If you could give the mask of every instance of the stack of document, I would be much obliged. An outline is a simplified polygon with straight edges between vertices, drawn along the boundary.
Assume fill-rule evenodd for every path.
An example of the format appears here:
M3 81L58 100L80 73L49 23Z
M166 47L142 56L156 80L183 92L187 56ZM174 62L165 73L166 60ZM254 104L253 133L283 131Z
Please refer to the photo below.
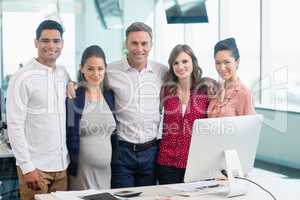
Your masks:
M196 181L198 182L184 183L180 184L176 184L168 185L167 187L171 189L180 191L189 192L201 189L211 188L215 188L221 185L215 181Z

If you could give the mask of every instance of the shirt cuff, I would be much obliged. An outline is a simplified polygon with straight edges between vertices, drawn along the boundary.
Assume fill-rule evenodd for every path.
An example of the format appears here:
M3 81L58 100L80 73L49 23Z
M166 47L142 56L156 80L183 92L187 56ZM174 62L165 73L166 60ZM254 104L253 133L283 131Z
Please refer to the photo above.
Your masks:
M29 172L36 170L35 169L35 168L32 162L27 162L29 163L26 163L18 166L21 168L22 172L23 175L28 173Z

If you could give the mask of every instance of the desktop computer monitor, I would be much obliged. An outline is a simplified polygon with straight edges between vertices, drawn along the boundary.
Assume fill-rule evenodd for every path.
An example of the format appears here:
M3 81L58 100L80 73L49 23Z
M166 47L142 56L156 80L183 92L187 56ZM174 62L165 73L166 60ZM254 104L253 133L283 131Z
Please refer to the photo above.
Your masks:
M209 178L221 177L221 170L228 168L228 162L225 158L225 151L229 150L233 150L237 153L243 173L245 174L249 174L253 166L259 139L260 132L263 119L262 115L249 115L245 116L226 117L218 118L199 119L194 122L190 147L184 180L184 182L190 182L197 181Z

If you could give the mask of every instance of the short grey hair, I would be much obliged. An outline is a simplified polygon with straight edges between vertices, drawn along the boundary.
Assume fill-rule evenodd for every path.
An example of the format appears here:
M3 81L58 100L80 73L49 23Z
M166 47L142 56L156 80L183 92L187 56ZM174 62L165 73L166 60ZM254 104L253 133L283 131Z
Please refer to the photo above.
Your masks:
M135 22L131 24L126 30L126 40L128 37L129 33L134 32L136 32L143 31L148 33L152 41L152 31L151 27L146 24L142 22Z

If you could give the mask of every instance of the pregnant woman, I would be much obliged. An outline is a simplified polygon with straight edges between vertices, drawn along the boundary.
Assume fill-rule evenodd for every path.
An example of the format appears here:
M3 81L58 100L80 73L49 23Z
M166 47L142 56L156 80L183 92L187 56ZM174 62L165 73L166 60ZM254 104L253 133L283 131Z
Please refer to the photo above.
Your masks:
M114 131L116 126L114 118L111 110L113 103L111 94L107 91L102 91L101 86L104 78L106 66L105 54L99 46L94 45L86 48L82 56L80 70L79 87L76 91L76 99L67 99L67 145L71 161L69 168L69 189L72 190L95 189L106 189L110 188L111 172L111 166L110 168L112 150L111 145L111 135Z

